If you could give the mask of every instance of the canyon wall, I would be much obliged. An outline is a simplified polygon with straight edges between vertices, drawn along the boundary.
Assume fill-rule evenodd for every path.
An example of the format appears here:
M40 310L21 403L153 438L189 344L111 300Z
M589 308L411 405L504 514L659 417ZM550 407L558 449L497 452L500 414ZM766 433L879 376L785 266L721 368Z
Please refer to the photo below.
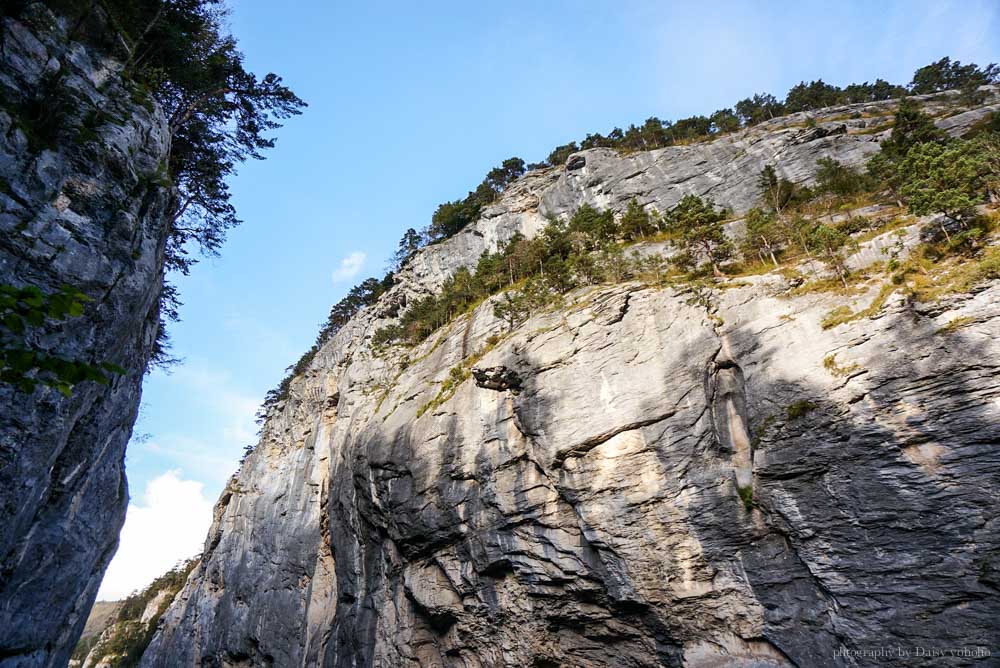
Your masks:
M119 77L120 65L79 41L80 32L108 27L85 24L70 26L39 4L32 4L17 19L4 15L0 48L0 283L18 286L34 285L51 294L67 284L90 297L82 316L30 330L31 343L56 355L90 363L109 361L125 369L106 386L88 381L77 384L69 398L46 386L27 393L0 382L0 601L0 666L64 666L82 630L104 572L114 552L128 499L123 456L138 409L143 374L156 336L170 189L160 185L161 166L169 150L169 128L158 107Z
M221 495L202 559L166 614L141 664L148 667L203 666L863 666L845 652L887 647L998 647L1000 541L995 510L1000 484L1000 281L924 305L894 291L876 314L824 329L822 319L839 306L862 310L880 291L873 283L852 296L794 291L796 281L778 272L689 286L656 287L634 282L580 289L512 331L494 316L492 299L443 328L414 349L373 347L370 339L414 299L435 292L450 274L516 233L536 235L549 216L566 217L584 203L621 212L631 198L665 212L685 194L707 196L738 214L756 203L756 176L768 162L796 183L809 184L821 156L858 166L878 150L893 103L874 103L794 115L708 142L629 155L596 148L521 178L468 229L417 254L399 274L396 286L330 338L268 416L258 445ZM947 114L947 101L924 100L940 125L957 135L998 106L995 91L984 108ZM900 237L888 232L865 242L850 261L857 269L886 258ZM929 221L913 219L901 230L909 244ZM935 659L916 657L906 665L934 665ZM647 244L641 252L666 252L664 245Z

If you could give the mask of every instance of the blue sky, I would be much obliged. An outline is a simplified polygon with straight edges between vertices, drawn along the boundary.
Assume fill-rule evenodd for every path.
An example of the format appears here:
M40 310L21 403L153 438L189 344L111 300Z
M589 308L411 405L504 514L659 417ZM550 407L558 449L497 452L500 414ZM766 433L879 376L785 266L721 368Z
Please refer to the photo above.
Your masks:
M556 145L655 116L666 119L711 112L759 91L781 96L796 82L818 78L840 85L882 78L906 84L916 68L946 55L980 64L1000 60L1000 5L995 0L863 2L573 2L435 3L230 0L231 24L252 71L276 71L310 105L303 116L289 120L267 160L246 165L232 183L234 202L245 224L232 232L220 258L201 261L188 277L174 277L183 299L182 321L171 326L175 354L185 361L170 374L155 371L147 378L140 416L126 460L134 504L119 553L101 597L118 597L201 548L211 507L256 430L252 415L263 396L312 342L330 307L360 278L379 274L405 228L425 226L438 203L466 195L492 166L513 155L540 161ZM169 540L153 543L139 525L173 527Z

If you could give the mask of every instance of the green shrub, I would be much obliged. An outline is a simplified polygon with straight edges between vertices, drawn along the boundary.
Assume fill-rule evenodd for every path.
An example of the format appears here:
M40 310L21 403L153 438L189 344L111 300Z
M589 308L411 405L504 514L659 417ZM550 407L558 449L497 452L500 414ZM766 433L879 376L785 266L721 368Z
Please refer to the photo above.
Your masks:
M752 486L741 487L738 487L738 493L746 510L751 510L753 506L753 491Z
M788 420L794 420L799 418L818 408L818 405L811 401L807 400L799 400L787 406L787 414Z

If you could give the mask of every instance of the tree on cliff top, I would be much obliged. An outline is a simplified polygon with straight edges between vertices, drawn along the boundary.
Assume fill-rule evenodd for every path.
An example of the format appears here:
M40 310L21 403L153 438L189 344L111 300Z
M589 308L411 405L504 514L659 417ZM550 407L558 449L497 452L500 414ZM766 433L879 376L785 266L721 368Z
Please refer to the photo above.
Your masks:
M223 26L227 11L223 0L102 0L98 2L48 0L53 9L67 17L74 28L73 39L91 39L124 62L123 76L133 84L132 99L148 105L149 96L159 103L169 122L171 150L159 177L175 186L178 194L169 218L170 228L165 250L165 268L187 273L196 260L192 254L196 249L205 255L216 255L229 229L239 224L227 182L243 161L264 158L263 152L276 144L270 133L280 127L279 121L300 113L305 104L273 72L260 77L246 70L235 39ZM164 319L177 311L176 292L166 285L161 297L161 322L152 364L168 363ZM103 30L81 31L88 22L96 22Z
M188 253L188 242L195 242L203 253L214 254L224 241L226 230L239 223L226 182L239 164L249 159L262 159L264 150L274 147L275 140L267 134L281 126L278 121L299 113L305 104L271 72L260 78L245 69L235 39L225 32L222 22L226 12L220 0L114 0L104 4L130 41L126 70L152 93L169 118L172 146L167 170L180 192L172 218L172 230L167 250L167 266L186 272L192 262Z
M960 89L968 87L975 87L1000 82L1000 66L992 62L983 69L974 63L964 65L958 60L952 61L948 56L916 70L909 86L912 93L917 94L929 94L951 89Z
M47 0L46 4L67 19L71 39L84 40L123 62L122 74L135 102L149 106L150 96L158 102L170 122L171 150L158 178L176 185L179 195L170 216L171 227L166 250L166 267L186 273L194 261L190 253L196 247L204 254L215 255L225 239L226 231L240 222L231 203L227 179L248 159L263 159L263 152L275 145L270 133L281 125L278 121L300 113L304 104L273 72L260 77L246 70L235 39L223 26L227 13L223 0L105 0L86 2L71 0ZM28 3L13 3L14 14L24 11ZM49 82L48 89L59 85L58 75ZM52 98L51 90L39 93L43 99Z

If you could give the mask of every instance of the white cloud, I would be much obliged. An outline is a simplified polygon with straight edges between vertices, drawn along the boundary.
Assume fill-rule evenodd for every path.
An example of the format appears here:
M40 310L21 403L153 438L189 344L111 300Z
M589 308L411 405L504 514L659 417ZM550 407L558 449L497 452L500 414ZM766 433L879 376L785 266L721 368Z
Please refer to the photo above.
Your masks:
M121 536L119 548L106 573L98 594L99 600L118 600L147 585L173 567L178 561L192 557L201 551L212 520L212 503L203 495L203 483L182 479L179 469L165 473L151 481L146 487L143 504L130 503Z
M367 257L365 252L360 251L356 251L341 260L339 265L334 271L332 277L334 282L342 282L355 277L360 272Z
M221 371L199 360L192 360L174 371L162 381L178 398L173 408L175 413L184 415L184 419L166 423L154 431L146 424L143 428L154 432L142 440L133 439L127 454L127 464L130 477L145 476L146 480L169 469L182 468L190 478L205 483L210 497L218 493L230 475L237 470L239 460L245 447L258 441L255 415L262 399L237 386L229 372Z

